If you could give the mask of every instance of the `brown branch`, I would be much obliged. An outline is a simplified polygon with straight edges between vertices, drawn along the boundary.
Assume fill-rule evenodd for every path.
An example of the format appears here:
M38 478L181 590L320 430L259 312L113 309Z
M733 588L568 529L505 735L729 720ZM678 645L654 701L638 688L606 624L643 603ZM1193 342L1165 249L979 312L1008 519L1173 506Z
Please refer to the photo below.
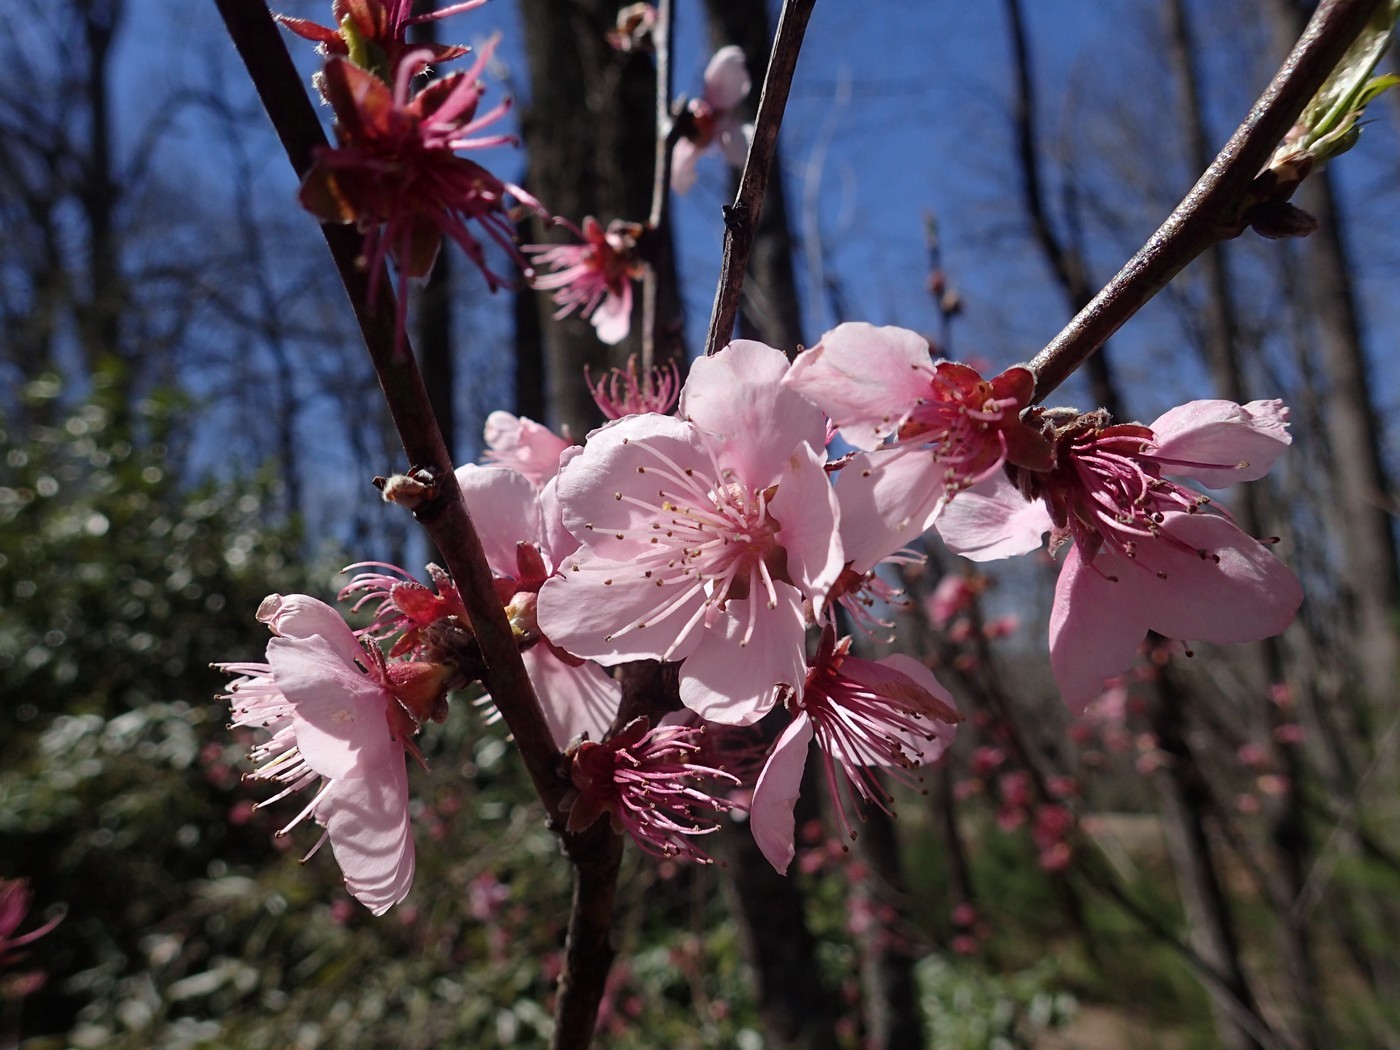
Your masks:
M1323 0L1292 52L1242 124L1198 182L1148 242L1098 294L1029 364L1037 379L1035 400L1043 400L1101 347L1103 343L1188 264L1209 247L1242 232L1242 218L1250 203L1257 175L1343 54L1385 0Z
M657 15L652 34L656 68L656 149L648 237L656 244L668 236L665 229L668 219L673 148L678 138L678 126L672 115L672 93L671 56L674 40L672 0L660 0L656 7ZM659 276L656 264L648 261L643 279L642 376L649 376L655 364L655 346L658 315Z
M726 231L721 272L705 347L705 355L712 355L729 342L738 312L742 287L767 185L774 166L779 132L804 34L816 0L784 0L758 107L753 139L734 204L724 210Z
M438 483L436 496L415 512L442 556L460 592L487 667L483 680L516 741L535 787L553 819L558 816L566 785L559 775L559 757L493 585L481 545L458 488L453 467L412 352L396 350L395 302L389 289L381 286L372 305L368 297L368 277L361 265L362 237L352 226L322 225L322 230L348 294L410 465L431 469ZM303 177L314 161L314 150L327 144L318 118L265 3L242 0L216 0L217 6L296 173Z

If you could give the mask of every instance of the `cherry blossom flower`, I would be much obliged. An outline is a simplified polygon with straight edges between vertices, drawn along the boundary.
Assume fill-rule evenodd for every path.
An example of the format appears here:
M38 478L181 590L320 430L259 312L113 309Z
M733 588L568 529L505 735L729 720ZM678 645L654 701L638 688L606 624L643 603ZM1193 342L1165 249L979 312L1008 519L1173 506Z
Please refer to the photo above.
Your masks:
M536 272L530 279L531 286L539 290L553 292L553 298L560 308L554 316L561 319L576 311L592 323L601 342L614 346L625 339L630 329L632 306L632 281L643 276L645 266L636 250L642 226L615 220L605 229L590 215L581 230L564 220L558 220L585 242L578 245L526 245L523 251L534 256L535 263L552 271L547 273Z
M688 837L711 833L719 828L714 819L698 812L726 813L734 804L701 788L703 780L738 784L730 773L694 762L704 727L666 726L650 729L648 720L641 716L603 743L585 740L569 750L574 791L565 803L569 808L567 831L578 832L587 829L605 812L611 816L614 829L628 833L640 848L651 855L710 863L711 858L690 841Z
M606 418L617 419L630 415L649 412L667 414L675 407L681 385L678 366L674 360L668 361L666 365L654 367L643 377L639 376L635 355L630 355L625 369L614 368L604 377L595 383L588 375L589 385L595 402Z
M313 798L277 835L282 836L308 816L327 829L307 858L328 839L351 894L378 916L406 897L413 880L415 861L409 826L405 751L422 761L411 739L423 718L438 709L451 669L426 663L387 663L376 646L364 647L332 607L306 595L268 596L257 615L273 632L265 663L231 663L216 666L236 676L223 697L232 703L233 725L265 729L271 737L249 752L255 767L249 779L274 781L281 789L260 807L303 789L314 788Z
M404 56L413 50L428 49L433 63L445 62L466 54L469 49L463 46L407 42L407 30L412 25L440 19L482 6L487 0L469 0L416 16L412 15L413 0L332 0L332 14L335 28L318 24L306 19L277 14L277 21L299 36L317 42L323 55L346 57L362 68L375 73L387 81L392 81Z
M514 260L525 262L514 243L515 228L506 204L508 196L543 214L543 208L529 195L454 151L511 143L509 135L473 137L504 114L507 104L477 117L477 106L486 89L480 75L495 43L483 48L471 70L454 73L434 82L410 98L410 83L432 57L430 50L413 51L401 59L392 85L345 59L331 57L316 81L335 113L336 147L317 150L313 166L302 182L299 198L304 207L326 223L355 223L366 235L365 249L371 296L376 292L386 257L392 257L402 277L423 279L430 272L444 235L455 241L482 272L492 290L508 282L489 268L483 246L468 226L474 222Z
M47 973L40 969L5 974L2 972L22 963L26 955L21 949L48 934L63 920L64 914L60 913L30 932L23 934L16 933L29 911L32 903L32 893L27 879L0 879L0 975L0 1002L18 1000L39 990L47 980Z
M583 545L540 590L539 621L546 636L569 652L610 665L641 659L679 660L681 701L709 721L749 725L773 706L779 683L799 688L805 673L806 602L819 607L844 566L837 529L838 511L819 448L825 426L821 410L777 382L789 366L781 352L759 343L738 340L717 355L697 361L682 393L679 418L650 414L626 417L593 432L584 449L562 465L557 487L565 526Z
M949 505L935 525L951 549L977 561L1007 556L1039 547L1043 533L1052 529L1051 550L1073 541L1059 575L1050 625L1051 666L1063 699L1078 714L1102 691L1105 680L1131 667L1143 637L1151 630L1167 637L1221 643L1253 641L1281 633L1292 620L1303 596L1297 578L1264 545L1240 531L1226 515L1212 512L1208 496L1162 477L1169 473L1214 488L1262 477L1287 446L1286 410L1279 401L1258 401L1242 406L1226 401L1196 401L1172 410L1149 426L1110 423L1104 414L1046 413L1044 419L1056 444L1056 466L1045 472L1017 471L1022 492L998 476Z
M696 165L701 154L713 146L718 146L731 167L742 168L745 164L754 129L752 124L742 122L736 110L751 91L751 81L742 48L730 44L716 52L705 69L703 98L690 101L688 109L693 126L693 137L683 137L677 141L672 155L671 184L678 194L686 194L696 181Z
M750 821L757 844L777 871L785 873L794 855L794 811L811 742L815 738L822 755L825 781L843 831L852 839L856 837L844 800L847 793L890 813L891 797L874 770L883 769L900 782L916 784L914 769L937 760L952 740L955 724L962 720L951 696L921 662L899 653L874 662L849 656L850 638L836 640L833 628L827 627L806 677L805 689L788 693L788 708L794 717L776 743L755 788ZM838 766L850 791L843 791L837 777Z
M927 339L907 329L846 322L824 335L819 344L800 354L783 382L819 405L831 418L843 440L869 454L857 457L842 471L843 501L860 520L896 530L895 549L925 532L952 497L990 475L1007 462L1039 470L1049 466L1049 445L1042 436L1018 418L1033 393L1034 379L1029 370L1016 366L987 381L971 366L932 359Z
M557 474L562 454L573 445L567 440L555 434L545 426L527 417L513 415L497 409L489 414L485 423L484 436L487 449L482 457L490 463L512 469L527 477L537 486L541 486Z

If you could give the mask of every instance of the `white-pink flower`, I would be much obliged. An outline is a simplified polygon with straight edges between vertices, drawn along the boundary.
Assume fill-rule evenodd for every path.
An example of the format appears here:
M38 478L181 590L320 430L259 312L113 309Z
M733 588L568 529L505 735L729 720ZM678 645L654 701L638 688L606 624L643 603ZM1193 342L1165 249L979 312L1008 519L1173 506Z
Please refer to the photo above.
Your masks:
M404 703L440 691L447 669L427 664L386 664L376 646L364 647L333 607L304 595L271 595L262 603L257 616L273 631L265 664L222 664L221 669L237 675L225 697L232 703L233 725L263 729L272 735L249 754L256 767L249 779L274 781L282 789L259 806L267 805L301 789L312 788L315 795L278 834L283 836L307 816L327 829L312 853L328 838L350 893L377 915L404 899L412 885L415 861L409 826L405 750L417 756L411 738L419 722Z
M1050 625L1051 668L1066 704L1078 714L1102 691L1105 680L1131 667L1142 639L1150 630L1171 638L1223 643L1254 641L1280 633L1292 620L1303 597L1297 578L1261 543L1242 532L1201 493L1162 478L1165 473L1191 479L1212 488L1262 477L1289 443L1286 410L1279 401L1257 401L1244 406L1225 401L1196 401L1169 411L1148 427L1134 424L1111 425L1101 412L1051 422L1057 462L1051 471L1018 474L1024 494L1000 476L962 496L947 508L935 525L952 550L980 561L1034 550L1046 530L1053 530L1052 549L1073 540L1058 579Z
M692 100L688 106L695 128L695 138L681 138L675 145L672 157L671 183L676 192L684 195L693 187L696 177L696 165L701 154L712 146L718 146L732 167L742 168L746 161L754 126L741 121L736 111L750 92L751 80L742 49L730 44L716 52L704 72L704 90L702 99Z
M851 838L856 837L843 800L848 793L889 812L891 798L875 772L882 769L901 782L914 784L918 768L937 760L953 739L956 723L962 720L951 696L922 663L899 653L874 662L849 656L850 638L836 641L833 629L827 627L807 675L803 691L790 693L788 705L794 717L777 741L755 787L749 820L758 846L777 871L785 873L794 855L794 811L811 743L815 738L822 755L824 778L843 831ZM848 789L841 788L838 767Z
M572 445L569 441L555 434L545 426L529 418L498 410L488 414L484 429L484 436L487 448L482 457L487 461L517 471L538 486L542 485L557 473L560 457Z
M650 414L627 417L593 432L582 453L566 460L557 482L565 525L583 546L540 591L539 623L546 636L569 652L610 665L641 659L681 661L680 694L683 703L710 721L751 724L773 706L779 684L799 688L805 672L804 638L808 606L820 606L845 564L837 531L838 509L824 469L824 416L813 404L778 383L789 365L781 352L759 343L738 340L715 356L696 362L681 396L680 418Z

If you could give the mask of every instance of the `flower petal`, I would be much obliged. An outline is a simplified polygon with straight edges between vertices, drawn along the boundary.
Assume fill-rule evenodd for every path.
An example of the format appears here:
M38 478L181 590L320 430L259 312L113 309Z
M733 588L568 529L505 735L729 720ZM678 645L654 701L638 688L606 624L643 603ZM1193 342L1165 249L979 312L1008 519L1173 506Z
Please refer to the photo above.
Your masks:
M1280 400L1260 400L1242 406L1227 400L1199 400L1171 409L1151 424L1157 443L1150 455L1152 459L1177 461L1162 464L1162 473L1194 479L1209 488L1218 489L1240 482L1256 480L1264 476L1291 442L1287 427L1288 410Z
M379 775L336 780L318 805L314 819L326 826L334 854L350 893L378 916L406 897L414 880L415 854L409 826L407 773L402 760L384 768Z
M521 655L532 684L537 694L554 742L562 750L583 734L596 741L603 739L617 712L621 693L619 684L596 664L590 662L575 666L560 659L544 644L526 650Z
M951 551L976 562L990 561L1027 553L1040 547L1045 533L1051 529L1050 515L1042 502L1026 500L1004 475L999 473L961 492L944 507L933 525Z
M942 470L930 452L915 448L900 448L857 454L840 472L835 489L840 508L844 555L854 571L862 574L921 535L945 508Z
M529 478L515 470L504 467L468 464L458 468L455 473L467 508L477 532L490 569L494 575L515 577L517 573L517 546L519 542L539 543L543 532L537 488Z
M1129 581L1146 574L1130 566L1123 566L1129 574L1115 582L1105 577L1107 559L1102 553L1093 567L1085 564L1076 545L1070 547L1058 578L1049 626L1049 642L1052 672L1065 705L1077 716L1104 690L1104 680L1130 669L1147 630L1140 594Z
M704 98L717 112L732 110L747 97L751 89L751 80L742 48L735 45L729 45L719 49L712 57L704 73Z
M758 779L751 804L750 823L755 840L763 854L780 874L786 874L795 853L795 808L814 730L806 714L799 714L780 735Z
M765 594L728 602L727 614L706 630L702 640L680 670L680 701L707 720L728 724L747 725L759 720L776 702L776 687L782 683L799 689L805 678L806 660L804 644L805 622L801 593L787 583L774 582L779 602L770 608ZM752 620L752 630L744 641Z
M805 594L820 602L840 575L846 559L843 553L837 524L839 512L836 495L824 469L825 454L814 452L811 446L803 444L790 457L788 467L769 506L772 516L781 526L778 536L785 550L789 577Z

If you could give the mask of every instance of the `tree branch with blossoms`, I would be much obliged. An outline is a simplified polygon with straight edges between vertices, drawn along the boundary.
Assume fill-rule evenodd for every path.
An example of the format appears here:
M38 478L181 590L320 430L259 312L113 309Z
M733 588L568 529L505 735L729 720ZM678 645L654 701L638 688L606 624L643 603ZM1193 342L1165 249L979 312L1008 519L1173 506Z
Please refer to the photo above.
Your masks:
M1112 335L1192 261L1216 243L1238 236L1251 226L1266 236L1286 236L1309 232L1308 218L1286 202L1301 179L1283 176L1268 162L1355 40L1388 7L1388 0L1324 0L1277 74L1206 172L1152 237L1117 274L1028 364L1036 377L1035 402L1043 401L1106 342Z
M483 680L510 728L535 787L551 815L557 815L567 787L558 775L559 757L492 580L477 532L462 500L454 472L415 359L398 324L394 296L388 288L379 288L373 298L363 263L365 237L351 225L320 224L354 311L410 465L429 472L428 486L412 509L443 557L462 598L485 663ZM329 144L266 4L216 0L217 7L297 174L305 177L313 166L315 151Z
M779 133L805 31L816 0L785 0L780 14L768 68L765 73L751 144L734 203L725 209L725 233L721 271L704 350L705 356L712 356L730 342L738 313L743 283L764 197L775 159Z

